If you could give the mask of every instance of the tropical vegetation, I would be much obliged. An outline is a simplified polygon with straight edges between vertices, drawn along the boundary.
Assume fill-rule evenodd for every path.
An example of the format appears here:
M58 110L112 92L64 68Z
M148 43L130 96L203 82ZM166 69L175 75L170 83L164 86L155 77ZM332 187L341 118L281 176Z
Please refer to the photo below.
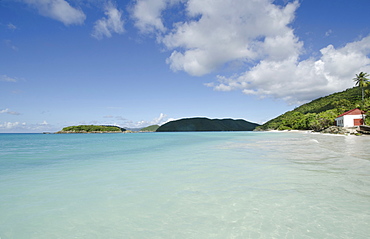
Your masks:
M120 132L125 131L125 130L117 126L113 126L95 125L77 125L79 126L74 126L64 127L61 132L78 132L82 133L97 132Z
M364 111L370 111L370 83L367 77L370 76L366 73L361 72L360 74L356 74L356 78L354 79L356 87L351 88L341 92L322 97L302 105L291 111L289 111L267 122L261 126L257 127L258 130L266 130L270 129L285 130L310 130L319 131L335 124L335 118L339 115L351 109L358 108ZM364 120L366 124L370 124L370 116Z

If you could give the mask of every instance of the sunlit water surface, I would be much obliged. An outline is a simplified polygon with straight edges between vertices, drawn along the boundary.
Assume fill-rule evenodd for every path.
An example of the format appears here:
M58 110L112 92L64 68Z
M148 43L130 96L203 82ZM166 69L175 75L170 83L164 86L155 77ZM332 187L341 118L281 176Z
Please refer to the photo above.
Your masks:
M0 134L0 239L117 238L288 238L370 238L370 137L336 136L306 133L244 132L206 133L168 133L51 135L35 134Z

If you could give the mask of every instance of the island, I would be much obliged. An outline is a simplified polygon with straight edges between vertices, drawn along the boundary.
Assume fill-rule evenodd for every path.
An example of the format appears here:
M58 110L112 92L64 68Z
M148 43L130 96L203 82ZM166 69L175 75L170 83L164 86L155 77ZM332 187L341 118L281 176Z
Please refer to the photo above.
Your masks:
M157 129L156 132L174 132L197 131L253 131L259 124L249 122L245 120L239 119L236 120L232 119L211 119L198 117L194 118L186 118L169 122L164 124Z
M65 127L60 131L56 132L56 134L61 134L80 133L121 133L126 131L127 130L118 126L104 125L79 125L77 126L73 126Z

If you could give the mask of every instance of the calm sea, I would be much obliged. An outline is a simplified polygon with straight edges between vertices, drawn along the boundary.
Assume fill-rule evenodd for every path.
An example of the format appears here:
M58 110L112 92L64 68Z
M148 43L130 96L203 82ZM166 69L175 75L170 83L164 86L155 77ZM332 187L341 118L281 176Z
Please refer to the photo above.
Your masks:
M222 239L233 238L370 238L370 137L338 136L304 133L244 132L198 133L84 134L45 135L41 134L0 134L0 239L64 239L79 238L83 239L158 238L218 238Z

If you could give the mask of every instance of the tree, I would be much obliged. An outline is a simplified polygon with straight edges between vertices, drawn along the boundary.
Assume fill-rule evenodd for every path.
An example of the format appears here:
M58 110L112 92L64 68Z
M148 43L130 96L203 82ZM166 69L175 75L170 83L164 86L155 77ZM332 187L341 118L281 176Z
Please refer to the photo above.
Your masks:
M352 107L353 109L353 105L349 100L342 98L340 99L339 99L331 103L332 106L339 111L341 111L337 113L342 113L351 109Z
M335 109L331 109L333 110L329 110L318 113L320 114L312 115L310 120L309 122L309 126L312 130L316 131L320 131L333 125L334 125L334 122L337 115L337 110Z
M365 97L370 97L370 89L367 89L363 92L365 92Z
M356 78L355 78L352 80L356 82L355 83L356 87L357 85L361 88L362 94L362 101L364 101L364 88L367 87L368 83L369 83L369 79L365 77L367 77L370 75L364 72L360 72L359 74L356 74Z

